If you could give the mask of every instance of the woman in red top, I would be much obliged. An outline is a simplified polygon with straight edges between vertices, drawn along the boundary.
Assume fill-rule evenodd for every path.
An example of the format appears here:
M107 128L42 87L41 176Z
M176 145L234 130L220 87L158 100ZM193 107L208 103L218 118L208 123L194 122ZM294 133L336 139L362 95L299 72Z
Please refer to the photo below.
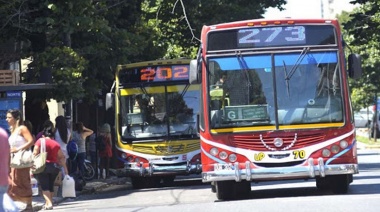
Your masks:
M102 127L101 125L99 136L102 136L103 138L103 142L105 145L105 149L101 151L99 151L100 164L99 168L100 172L100 176L102 176L103 172L104 169L105 171L105 178L108 178L109 176L109 169L110 159L112 156L112 147L111 132L110 125L106 123Z
M38 155L41 149L41 142L45 141L45 145L47 154L46 162L46 166L43 172L35 175L36 178L41 187L42 192L45 200L46 201L43 209L48 210L54 209L53 207L54 182L60 171L60 166L63 166L66 175L68 172L66 165L66 160L64 155L61 149L59 144L53 138L54 132L53 125L49 126L45 126L43 130L43 134L41 138L36 141L33 154Z

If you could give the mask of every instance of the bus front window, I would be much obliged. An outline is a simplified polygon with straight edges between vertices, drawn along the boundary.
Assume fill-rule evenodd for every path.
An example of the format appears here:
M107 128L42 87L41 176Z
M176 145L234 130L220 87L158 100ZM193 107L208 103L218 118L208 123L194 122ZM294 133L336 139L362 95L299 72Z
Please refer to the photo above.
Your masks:
M121 96L121 108L122 118L121 122L122 128L122 135L125 140L137 140L155 138L165 138L175 136L182 136L186 137L191 136L197 136L195 119L194 118L198 112L199 108L199 104L194 104L194 97L197 101L199 97L199 85L185 86L187 85L175 85L171 86L164 86L146 87L145 89L141 90L135 88L131 89L125 89L126 93L129 93L130 95Z
M219 128L239 126L259 126L316 123L330 123L343 121L343 108L340 86L341 81L336 52L323 52L311 53L304 53L303 59L299 60L300 54L292 53L269 55L251 55L236 57L225 57L209 59L209 92L210 118L212 128Z

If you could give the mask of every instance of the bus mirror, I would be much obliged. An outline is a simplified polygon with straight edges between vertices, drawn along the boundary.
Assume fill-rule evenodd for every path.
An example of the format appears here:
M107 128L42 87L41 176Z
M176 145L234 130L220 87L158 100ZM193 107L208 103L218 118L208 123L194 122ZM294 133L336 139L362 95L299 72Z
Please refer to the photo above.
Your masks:
M358 54L350 54L348 57L348 71L349 77L354 78L352 79L357 79L361 77L362 75L361 58L362 57Z
M106 96L105 108L107 112L109 109L113 109L114 107L114 94L112 93L107 93Z
M200 78L199 73L200 73L199 70L200 67L197 60L191 60L190 63L190 68L189 79L189 83L192 84L199 83L200 81L199 76Z

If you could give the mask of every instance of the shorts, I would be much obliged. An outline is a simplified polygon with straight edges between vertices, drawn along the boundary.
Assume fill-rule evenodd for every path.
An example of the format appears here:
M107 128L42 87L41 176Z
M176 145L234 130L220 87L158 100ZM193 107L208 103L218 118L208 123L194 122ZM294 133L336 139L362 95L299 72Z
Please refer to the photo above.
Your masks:
M39 174L35 175L36 180L37 179L42 191L47 191L54 192L54 184L55 180L58 175L60 171L60 168L54 163L46 163L46 166L44 171Z

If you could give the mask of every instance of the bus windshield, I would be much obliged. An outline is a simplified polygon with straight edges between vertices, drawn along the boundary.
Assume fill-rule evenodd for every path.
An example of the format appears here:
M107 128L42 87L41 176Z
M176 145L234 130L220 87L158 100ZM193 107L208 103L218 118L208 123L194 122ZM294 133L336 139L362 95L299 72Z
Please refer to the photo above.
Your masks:
M196 118L199 108L199 85L176 85L162 86L151 86L135 88L127 88L121 90L120 104L122 133L123 140L130 141L146 139L159 138L165 139L172 138L182 139L189 138L198 137L196 125Z
M281 125L331 123L343 122L343 110L340 69L338 61L337 51L311 51L305 49L299 52L267 54L242 54L208 58L208 79L210 84L208 93L211 128L223 128L228 127Z

